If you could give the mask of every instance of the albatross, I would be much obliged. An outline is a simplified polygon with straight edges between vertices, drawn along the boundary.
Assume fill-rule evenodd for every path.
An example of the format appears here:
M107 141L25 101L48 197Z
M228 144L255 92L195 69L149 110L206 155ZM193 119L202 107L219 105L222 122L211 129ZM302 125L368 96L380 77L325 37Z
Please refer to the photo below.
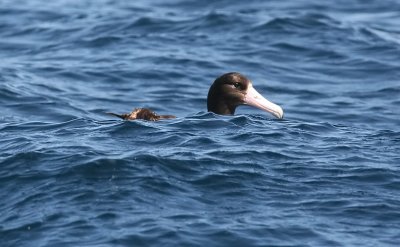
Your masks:
M257 92L252 83L247 77L237 72L232 72L221 75L214 81L209 90L207 100L207 106L208 112L211 112L222 115L234 115L236 108L240 105L247 105L255 107L267 112L279 119L283 119L283 111L280 106L264 98L261 94ZM164 119L171 119L176 117L172 115L159 115L147 108L136 108L130 113L123 114L107 113L125 120L132 120L141 119L151 121L156 121Z

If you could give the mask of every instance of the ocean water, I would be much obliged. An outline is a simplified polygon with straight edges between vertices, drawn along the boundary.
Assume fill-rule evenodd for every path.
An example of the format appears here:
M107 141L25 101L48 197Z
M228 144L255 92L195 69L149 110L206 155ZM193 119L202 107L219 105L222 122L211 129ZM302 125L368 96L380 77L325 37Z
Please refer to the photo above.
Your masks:
M248 0L192 1L173 0L167 1L57 0L53 1L23 0L0 0L0 246L329 246L399 246L400 235L400 2L395 0L281 1ZM240 106L234 116L221 116L206 112L206 98L209 87L217 76L230 71L242 72L252 80L256 89L267 98L283 107L286 117L281 121L255 108ZM124 121L108 116L105 112L128 112L136 107L148 107L160 114L174 114L177 119L157 122Z

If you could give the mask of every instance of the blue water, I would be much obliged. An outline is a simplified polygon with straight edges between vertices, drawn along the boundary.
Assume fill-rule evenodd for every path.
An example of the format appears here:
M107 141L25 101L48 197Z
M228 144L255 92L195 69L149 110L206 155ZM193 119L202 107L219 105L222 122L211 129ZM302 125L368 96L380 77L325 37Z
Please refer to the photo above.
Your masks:
M114 1L108 0L76 1L1 0L0 9L0 246L7 246L397 246L400 240L400 3L394 0L287 1L235 0L206 1L158 0ZM235 116L220 116L206 112L206 98L209 87L217 76L229 71L238 71L248 76L261 94L283 107L286 119L278 120L255 108L239 107ZM157 122L123 121L104 114L110 111L126 113L135 107L148 107L160 114L175 114L177 119Z

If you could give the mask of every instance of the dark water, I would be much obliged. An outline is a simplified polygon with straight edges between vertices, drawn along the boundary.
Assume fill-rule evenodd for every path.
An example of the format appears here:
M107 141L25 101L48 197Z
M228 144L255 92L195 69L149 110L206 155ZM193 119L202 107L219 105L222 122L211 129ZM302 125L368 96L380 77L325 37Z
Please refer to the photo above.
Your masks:
M400 239L400 1L308 1L178 1L97 1L27 1L1 0L0 5L0 243L4 246L396 246ZM262 95L284 107L285 119L280 121L254 108L240 107L234 117L206 113L206 96L210 85L217 76L230 71L238 71L248 76ZM149 107L161 114L176 114L178 119L162 122L126 122L104 115L106 111L127 112L135 107Z

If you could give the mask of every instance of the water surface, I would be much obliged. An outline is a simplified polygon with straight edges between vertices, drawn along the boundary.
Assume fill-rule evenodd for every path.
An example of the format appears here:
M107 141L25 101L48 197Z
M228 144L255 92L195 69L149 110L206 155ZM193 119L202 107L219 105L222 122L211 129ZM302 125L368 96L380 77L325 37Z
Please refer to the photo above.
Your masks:
M0 148L0 236L1 246L396 246L400 238L400 61L400 3L396 1L245 1L96 1L21 1L2 0L0 4ZM220 116L206 112L206 96L210 85L217 76L229 71L238 71L248 76L261 94L284 108L285 119L277 120L261 111L248 107L240 107L235 116ZM108 111L127 112L135 107L148 107L161 114L174 114L178 119L159 122L121 121L103 113Z

